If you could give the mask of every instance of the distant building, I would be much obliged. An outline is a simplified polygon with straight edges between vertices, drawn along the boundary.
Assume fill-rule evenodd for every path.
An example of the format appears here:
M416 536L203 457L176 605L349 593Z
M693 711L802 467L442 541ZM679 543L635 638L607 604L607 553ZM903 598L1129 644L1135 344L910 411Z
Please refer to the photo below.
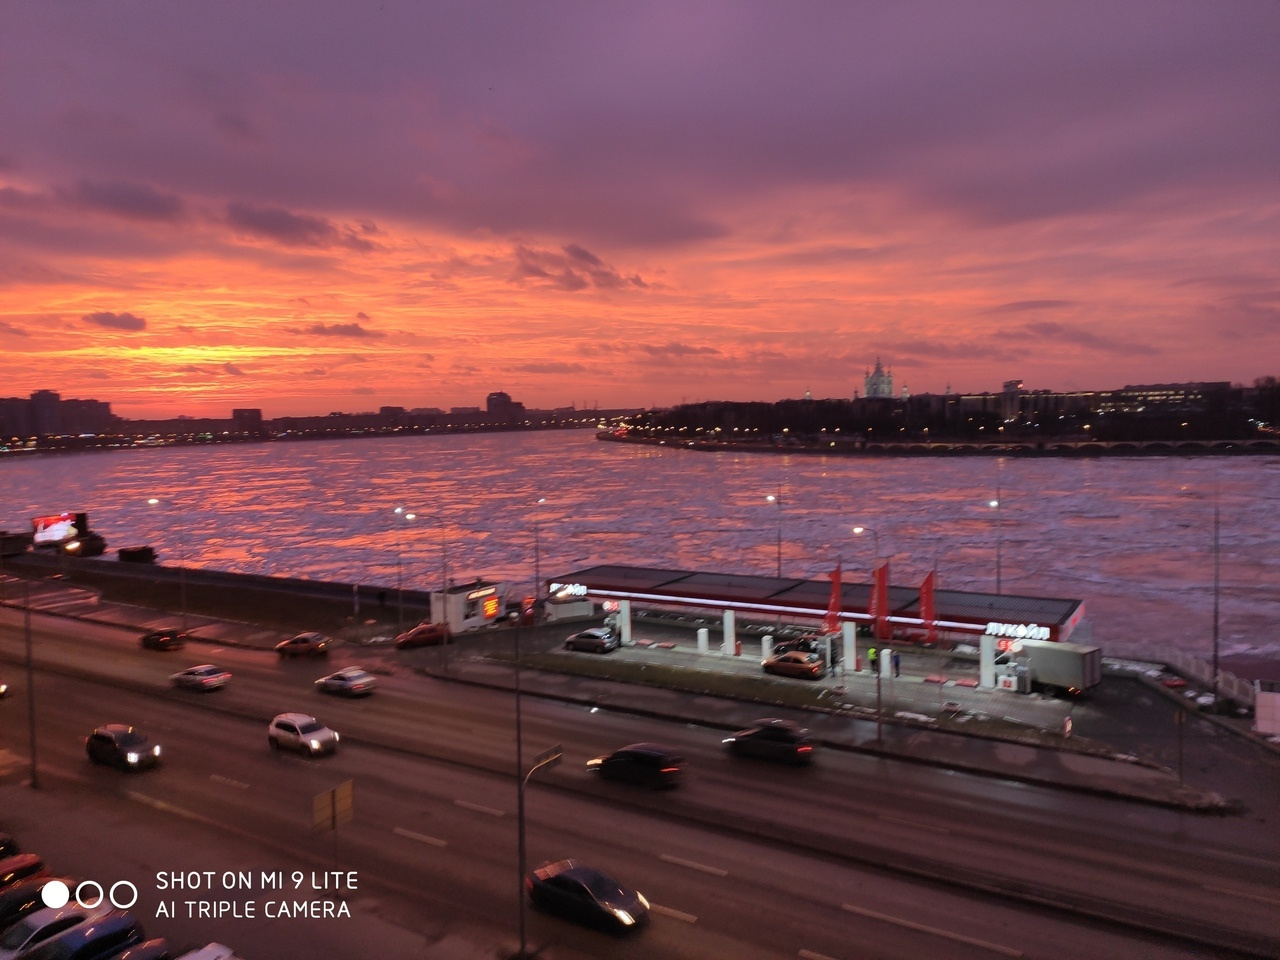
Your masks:
M882 366L880 358L877 358L874 370L865 374L863 395L867 398L894 398L894 391L893 380L891 371L886 372Z
M110 404L96 400L62 399L59 393L49 390L39 390L31 394L29 398L0 398L0 435L8 437L45 437L95 435L113 432L119 419L111 415Z

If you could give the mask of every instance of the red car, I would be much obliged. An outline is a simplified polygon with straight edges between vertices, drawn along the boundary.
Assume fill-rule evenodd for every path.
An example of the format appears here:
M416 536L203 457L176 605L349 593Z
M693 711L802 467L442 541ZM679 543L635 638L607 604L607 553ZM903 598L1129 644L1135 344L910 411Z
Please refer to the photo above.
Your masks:
M44 862L40 857L33 854L17 854L0 861L0 889L27 878L48 876L48 871Z
M422 623L395 638L395 644L398 649L403 649L444 644L448 641L450 634L446 624Z

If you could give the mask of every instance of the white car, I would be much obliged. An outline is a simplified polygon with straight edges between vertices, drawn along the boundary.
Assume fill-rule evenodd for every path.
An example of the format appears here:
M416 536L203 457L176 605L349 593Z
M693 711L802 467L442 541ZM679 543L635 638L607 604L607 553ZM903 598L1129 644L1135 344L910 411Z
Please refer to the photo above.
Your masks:
M354 666L345 668L315 681L315 685L320 692L331 693L348 696L363 696L372 694L377 685L377 678L363 669Z
M212 664L204 664L191 667L169 676L174 687L205 690L218 689L226 685L231 677L230 673Z
M83 908L73 902L58 908L48 907L36 910L5 930L0 939L0 960L11 960L22 955L48 940L87 921L99 919L111 912L111 907Z
M268 742L273 750L288 749L306 752L312 755L336 751L340 738L338 733L326 727L313 717L299 713L287 713L276 716L271 722L268 731Z

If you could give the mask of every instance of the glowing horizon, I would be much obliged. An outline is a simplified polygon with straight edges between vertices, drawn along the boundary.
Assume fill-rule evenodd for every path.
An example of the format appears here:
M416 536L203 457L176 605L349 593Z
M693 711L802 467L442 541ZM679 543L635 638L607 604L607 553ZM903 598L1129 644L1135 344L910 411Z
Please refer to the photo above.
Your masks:
M124 2L108 9L34 6L9 11L0 49L0 333L8 397L43 389L108 401L121 417L228 416L232 407L261 407L268 418L375 408L476 406L497 389L532 408L651 407L690 401L852 396L878 356L910 392L988 392L1009 378L1056 391L1200 380L1251 383L1280 357L1280 138L1275 121L1277 8L1141 2L1060 9L999 2L893 7L781 8L699 3L606 8L550 3L528 18L473 6L389 2L375 10L319 4L304 22L290 8L228 2L215 10Z

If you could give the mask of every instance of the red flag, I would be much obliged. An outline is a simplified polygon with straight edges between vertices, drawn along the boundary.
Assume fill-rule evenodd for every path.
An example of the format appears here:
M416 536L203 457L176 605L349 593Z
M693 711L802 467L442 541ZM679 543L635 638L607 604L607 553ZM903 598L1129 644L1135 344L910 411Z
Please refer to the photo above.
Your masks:
M934 592L935 586L935 571L931 571L921 585L919 599L921 619L925 621L927 628L927 642L931 644L936 641L936 616Z
M840 631L840 613L842 609L841 594L841 564L838 562L836 569L828 575L832 582L832 586L827 613L822 622L821 629L823 634L832 634Z
M889 608L888 593L889 571L889 561L887 560L875 571L873 591L874 637L879 640L886 640L891 639L891 628L888 620Z

